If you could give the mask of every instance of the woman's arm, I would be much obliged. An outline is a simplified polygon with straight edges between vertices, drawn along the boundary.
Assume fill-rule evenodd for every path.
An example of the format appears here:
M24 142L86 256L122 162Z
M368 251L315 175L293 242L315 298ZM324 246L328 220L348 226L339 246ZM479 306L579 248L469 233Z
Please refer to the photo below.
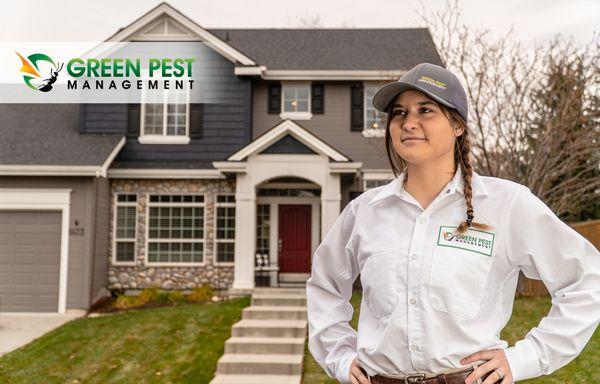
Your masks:
M564 366L578 356L592 336L600 320L600 253L590 242L562 221L537 197L526 187L516 192L508 211L506 219L507 230L506 243L507 257L512 265L521 269L528 278L543 280L552 298L552 306L547 316L543 317L538 326L531 329L524 338L505 350L514 381L547 375Z
M309 333L308 348L317 362L326 372L329 376L336 379L342 383L349 383L349 371L352 361L356 356L356 331L350 327L349 322L353 315L354 310L349 301L352 294L352 285L359 273L359 269L355 259L355 252L351 235L354 227L355 215L353 200L343 210L316 250L313 257L311 275L306 284Z

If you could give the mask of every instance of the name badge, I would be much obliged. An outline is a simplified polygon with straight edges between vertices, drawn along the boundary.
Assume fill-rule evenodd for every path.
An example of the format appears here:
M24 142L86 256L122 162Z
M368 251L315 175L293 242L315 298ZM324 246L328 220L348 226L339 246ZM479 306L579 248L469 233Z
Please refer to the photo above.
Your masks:
M454 234L457 227L453 226L440 226L437 242L437 245L440 246L456 248L474 252L492 257L493 246L495 235L494 233L468 228L464 234Z

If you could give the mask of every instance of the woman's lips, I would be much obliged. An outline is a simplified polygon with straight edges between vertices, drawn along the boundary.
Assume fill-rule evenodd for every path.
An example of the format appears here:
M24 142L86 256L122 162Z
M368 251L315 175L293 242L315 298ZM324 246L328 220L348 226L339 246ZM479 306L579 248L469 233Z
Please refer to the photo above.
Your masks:
M402 142L412 142L421 141L425 141L425 139L423 138L411 138L407 139L403 139Z

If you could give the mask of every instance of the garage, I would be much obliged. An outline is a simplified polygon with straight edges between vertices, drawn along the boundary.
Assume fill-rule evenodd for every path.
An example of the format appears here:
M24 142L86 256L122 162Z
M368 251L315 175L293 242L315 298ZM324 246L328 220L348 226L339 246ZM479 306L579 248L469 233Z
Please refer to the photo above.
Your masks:
M61 211L46 211L0 210L0 312L57 312L59 299L60 264L61 248Z

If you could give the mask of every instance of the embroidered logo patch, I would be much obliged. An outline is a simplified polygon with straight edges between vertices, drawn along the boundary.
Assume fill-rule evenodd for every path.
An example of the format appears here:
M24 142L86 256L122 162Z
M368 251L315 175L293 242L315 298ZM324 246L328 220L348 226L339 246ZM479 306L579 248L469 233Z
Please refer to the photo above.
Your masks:
M495 234L493 233L469 228L464 234L454 234L457 227L447 226L440 226L437 242L437 246L442 246L456 248L470 251L482 254L488 256L492 255L493 246Z

